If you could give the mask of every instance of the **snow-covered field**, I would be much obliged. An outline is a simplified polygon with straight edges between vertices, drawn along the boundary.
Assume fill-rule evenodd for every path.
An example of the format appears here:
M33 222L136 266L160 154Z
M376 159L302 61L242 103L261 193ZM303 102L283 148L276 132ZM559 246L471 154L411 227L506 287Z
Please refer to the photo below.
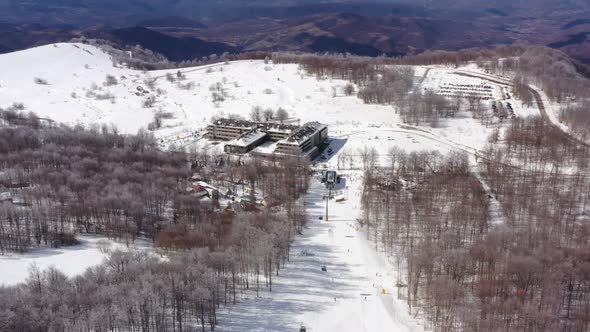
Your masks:
M331 132L355 132L358 145L374 145L373 127L383 130L396 128L402 122L391 106L365 104L355 96L345 96L341 90L347 82L336 80L319 80L300 71L297 65L280 65L266 64L262 61L240 61L182 69L182 85L193 84L191 89L180 88L178 82L170 82L165 77L169 73L176 77L177 70L143 72L113 66L111 58L98 48L88 45L62 43L35 48L0 56L0 107L7 107L15 103L23 103L27 111L32 111L41 116L72 124L114 124L124 132L134 133L141 127L146 128L157 111L171 112L175 118L164 120L164 126L154 133L167 143L186 145L194 140L191 134L207 125L212 117L234 114L247 118L253 106L277 109L282 106L291 116L304 122L313 120L328 124ZM453 119L442 121L441 127L431 130L435 135L457 142L468 142L474 149L483 147L491 130L480 125L467 114L459 114ZM449 70L433 68L424 82L425 87L434 86L443 80L455 82L470 82L475 80L451 74ZM225 94L225 101L214 103L210 88L218 83ZM119 84L105 86L106 75L114 76ZM143 103L150 96L155 96L154 107L144 107ZM156 80L154 91L150 91L146 83L150 80ZM113 95L111 99L100 100L95 95L104 96ZM35 84L36 77L44 80L47 84ZM417 68L416 73L422 75L424 68ZM403 136L392 134L388 137L395 139ZM377 145L386 149L390 144Z
M82 44L55 44L0 56L0 107L8 107L14 103L23 103L26 111L32 111L43 117L72 124L115 124L122 132L132 133L147 127L158 110L174 114L154 133L165 144L206 146L204 139L196 142L193 134L207 126L212 117L234 114L247 118L253 106L276 109L282 107L301 122L318 121L328 124L332 147L336 153L328 163L335 168L339 153L356 154L365 146L377 149L381 162L385 162L387 151L395 145L408 151L436 150L444 154L450 151L462 151L474 154L485 146L493 127L486 128L467 113L458 113L455 118L442 120L439 128L405 126L391 106L367 105L355 96L344 96L342 89L347 82L336 80L319 80L300 71L297 65L280 65L266 64L262 61L237 61L181 70L183 88L166 78L166 73L176 77L177 70L144 72L114 66L109 56L97 48ZM360 211L360 188L362 181L360 172L347 173L348 200L340 204L332 204L330 222L317 220L324 210L322 186L315 182L307 197L309 224L303 235L295 240L292 259L274 282L272 292L263 292L261 297L243 300L239 305L230 307L220 314L220 331L293 331L304 325L314 331L423 331L419 318L410 316L403 301L397 299L393 286L396 272L388 258L377 252L365 238L363 231L354 226ZM72 248L36 250L28 254L0 256L0 284L10 285L24 280L31 262L43 268L53 265L70 275L81 273L88 267L99 263L105 257L98 247L98 239L83 237L81 245ZM443 82L477 84L482 80L454 74L458 69L431 67L421 88L437 89ZM516 116L538 115L538 109L520 107L520 102L514 101ZM225 101L213 102L211 87L216 85L225 95ZM154 107L144 107L143 103L150 95L155 97ZM107 75L115 76L117 85L104 85ZM495 85L494 94L500 98L502 87ZM422 76L427 68L418 67L415 74ZM155 79L153 91L145 83ZM477 68L470 66L462 69L477 72ZM321 271L322 266L328 267L326 272ZM314 255L301 255L305 251Z
M116 250L152 250L151 244L147 241L143 240L137 240L129 245L102 237L85 235L77 237L81 244L73 246L56 249L47 248L45 249L34 249L27 253L23 254L12 254L0 255L0 286L5 285L13 285L24 281L28 277L30 266L35 265L41 270L54 266L69 276L73 276L82 273L89 267L100 264L107 255L105 248L111 251Z

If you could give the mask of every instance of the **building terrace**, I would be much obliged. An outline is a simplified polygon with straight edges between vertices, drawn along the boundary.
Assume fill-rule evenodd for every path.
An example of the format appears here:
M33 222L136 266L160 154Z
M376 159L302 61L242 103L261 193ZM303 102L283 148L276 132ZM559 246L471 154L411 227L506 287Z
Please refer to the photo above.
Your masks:
M237 119L222 118L214 120L212 124L207 127L207 130L209 137L214 139L229 140L237 139L243 134L252 130L257 130L268 134L270 139L274 141L278 141L289 137L293 131L297 130L299 126L288 124L283 124L271 122L259 122Z

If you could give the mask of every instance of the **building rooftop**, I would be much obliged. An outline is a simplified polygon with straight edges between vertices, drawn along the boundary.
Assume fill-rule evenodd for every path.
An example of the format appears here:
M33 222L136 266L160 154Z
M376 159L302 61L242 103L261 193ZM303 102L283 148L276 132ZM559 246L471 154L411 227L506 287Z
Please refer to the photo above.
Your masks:
M271 154L275 152L276 148L277 142L267 141L269 142L265 142L259 146L254 149L253 152L257 153L266 154Z
M245 147L250 145L265 137L267 134L264 132L256 130L252 130L243 134L238 138L231 141L226 144L229 145Z
M263 131L283 132L288 133L292 132L296 130L301 127L296 125L275 123L276 122L258 122L240 119L220 118L213 121L212 124L216 126L227 126L245 128L257 128Z
M287 142L300 144L302 143L311 136L317 132L322 130L327 127L327 126L318 122L308 122L298 129L292 133L290 137L287 140Z
M285 124L273 123L258 123L258 127L259 129L264 131L281 132L290 133L298 129L300 127L296 125Z
M255 126L255 123L251 121L239 119L221 118L213 121L213 124L217 126L230 126L234 127L251 128Z

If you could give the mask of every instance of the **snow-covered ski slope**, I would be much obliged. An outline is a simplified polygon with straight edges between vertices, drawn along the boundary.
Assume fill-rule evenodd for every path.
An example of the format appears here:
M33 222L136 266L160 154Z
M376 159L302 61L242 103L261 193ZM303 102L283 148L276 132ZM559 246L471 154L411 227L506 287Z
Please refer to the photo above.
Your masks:
M250 299L242 301L239 305L229 307L219 315L220 326L216 329L223 332L254 331L298 331L301 326L305 326L309 332L388 331L394 332L423 331L420 320L409 314L407 305L404 301L397 298L397 290L394 286L397 278L393 260L377 252L373 244L366 240L363 230L357 226L356 219L360 210L362 187L362 171L346 172L346 187L341 194L349 199L341 203L330 202L328 221L318 219L325 214L325 202L322 197L327 195L327 189L317 180L313 178L311 188L306 197L308 224L302 235L296 239L293 245L291 258L286 267L274 281L272 293L264 290L257 299L254 292L249 292ZM325 265L326 271L321 270Z
M262 61L241 61L181 69L183 76L182 85L195 84L191 89L180 88L177 82L171 82L166 79L167 72L176 77L177 70L145 72L116 67L108 54L93 46L82 44L61 43L0 55L0 107L8 107L14 103L23 103L27 111L32 111L43 117L71 124L115 124L121 131L132 133L149 124L158 110L172 113L175 118L164 120L164 127L155 132L156 136L170 142L186 145L182 138L208 124L212 117L236 114L247 118L253 106L277 109L281 107L302 122L313 120L329 124L332 135L341 136L355 134L354 147L367 145L376 146L383 154L390 147L405 141L403 133L393 134L391 130L398 130L402 121L391 106L365 104L355 96L344 96L342 89L347 82L338 80L319 80L300 71L297 65L282 65L266 64ZM441 123L441 127L430 130L440 138L463 143L475 148L483 147L491 130L480 125L467 114L458 114L456 118ZM424 87L434 87L445 79L451 82L470 82L478 80L453 75L448 68L431 68L424 82ZM211 87L219 83L226 96L225 101L214 103ZM427 140L419 143L408 142L408 149L413 150L416 143L422 149L431 145L435 150L437 143ZM113 75L119 83L109 86L104 85L107 75ZM156 101L152 107L144 107L143 103L150 96L154 96ZM146 81L156 79L154 90L149 90ZM416 75L421 77L427 68L416 67ZM34 83L38 78L48 84ZM381 142L374 145L376 139Z

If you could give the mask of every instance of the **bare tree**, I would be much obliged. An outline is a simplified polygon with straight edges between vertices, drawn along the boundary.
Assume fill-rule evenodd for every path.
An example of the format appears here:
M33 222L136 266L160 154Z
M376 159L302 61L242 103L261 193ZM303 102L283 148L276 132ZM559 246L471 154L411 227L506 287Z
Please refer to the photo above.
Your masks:
M255 105L257 106L253 106L251 111L250 114L250 118L252 121L259 122L262 120L263 111L261 106Z
M281 124L289 118L289 114L288 113L285 109L281 108L280 108L276 111L275 115L276 117L280 122Z
M274 118L274 111L270 108L268 108L264 110L262 114L264 120L268 122Z
M49 84L47 80L43 79L44 78L35 77L34 80L35 83L39 85L47 85Z
M108 87L109 86L113 86L118 84L118 81L116 77L112 75L108 74L106 77L105 81L103 85Z
M171 73L166 73L166 77L165 75L167 81L171 83L174 83L176 81L176 77Z
M355 90L355 88L353 84L349 83L347 83L344 88L344 93L346 96L350 96L354 94Z

